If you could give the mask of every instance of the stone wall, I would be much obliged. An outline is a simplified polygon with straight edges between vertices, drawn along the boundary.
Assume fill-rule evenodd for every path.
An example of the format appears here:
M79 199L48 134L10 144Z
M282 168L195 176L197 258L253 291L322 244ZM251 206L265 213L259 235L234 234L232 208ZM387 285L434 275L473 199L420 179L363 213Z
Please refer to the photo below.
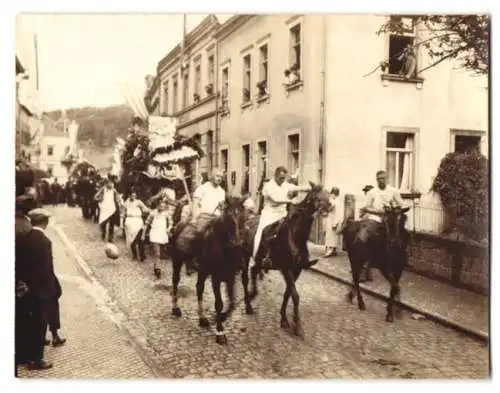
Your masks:
M471 290L475 292L487 295L489 292L489 250L487 245L480 245L457 240L449 239L441 236L419 233L413 233L411 243L408 250L409 256L408 265L408 269L416 273L436 279L450 284L459 287Z

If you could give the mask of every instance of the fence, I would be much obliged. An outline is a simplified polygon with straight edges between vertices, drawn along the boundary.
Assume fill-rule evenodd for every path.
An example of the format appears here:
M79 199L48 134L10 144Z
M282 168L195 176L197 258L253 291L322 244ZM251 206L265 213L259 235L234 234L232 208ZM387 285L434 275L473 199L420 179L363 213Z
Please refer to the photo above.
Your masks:
M444 228L445 220L445 214L440 201L436 195L424 195L419 201L405 200L411 207L407 214L407 218L406 228L410 231L420 232L434 234L440 234ZM312 229L310 240L319 244L323 244L326 229L323 224L322 219L317 219ZM367 197L363 194L357 194L352 196L354 197L354 219L358 221L360 208L365 205ZM346 213L340 212L341 216Z

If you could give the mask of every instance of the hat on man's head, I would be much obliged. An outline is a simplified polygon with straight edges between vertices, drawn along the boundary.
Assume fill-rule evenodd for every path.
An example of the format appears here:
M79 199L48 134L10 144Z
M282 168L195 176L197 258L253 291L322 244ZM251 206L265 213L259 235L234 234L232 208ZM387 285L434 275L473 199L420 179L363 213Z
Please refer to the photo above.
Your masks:
M41 221L50 217L51 217L51 213L45 209L41 208L35 208L37 209L30 210L27 215L33 223Z
M374 188L372 185L365 185L365 186L362 190L363 192L367 192Z

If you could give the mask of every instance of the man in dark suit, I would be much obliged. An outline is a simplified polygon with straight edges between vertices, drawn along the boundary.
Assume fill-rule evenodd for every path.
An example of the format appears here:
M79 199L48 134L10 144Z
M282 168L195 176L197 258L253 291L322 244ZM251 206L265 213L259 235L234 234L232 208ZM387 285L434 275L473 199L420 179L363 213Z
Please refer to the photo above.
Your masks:
M44 354L45 336L47 328L47 323L51 318L51 313L53 309L54 299L57 299L57 279L54 273L52 250L52 244L50 240L44 232L49 222L50 213L44 209L37 208L28 213L32 226L32 230L26 235L25 240L26 251L25 255L26 261L26 281L30 303L31 317L29 355L29 368L39 370L51 368L53 364L46 362L43 358Z
M27 235L32 229L30 220L26 215L27 212L28 196L22 195L16 198L15 221L15 287L16 291L15 304L15 355L16 365L29 362L29 346L30 336L29 327L31 323L30 301L29 300L27 283L27 269L26 264L27 260L25 252L26 248L25 240Z

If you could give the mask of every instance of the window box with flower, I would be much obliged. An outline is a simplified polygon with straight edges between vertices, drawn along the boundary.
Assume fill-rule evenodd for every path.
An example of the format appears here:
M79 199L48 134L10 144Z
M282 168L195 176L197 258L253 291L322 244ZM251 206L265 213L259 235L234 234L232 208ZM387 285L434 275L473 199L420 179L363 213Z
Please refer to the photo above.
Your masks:
M261 102L266 100L269 98L269 94L267 86L267 81L265 80L263 80L256 84L257 90L257 102Z
M196 93L193 96L193 100L195 105L196 104L200 102L200 95Z
M288 92L302 88L303 84L298 66L295 63L293 66L288 69L284 69L284 82L283 84Z
M210 83L205 86L205 88L206 94L210 96L214 94L213 85L213 83Z

